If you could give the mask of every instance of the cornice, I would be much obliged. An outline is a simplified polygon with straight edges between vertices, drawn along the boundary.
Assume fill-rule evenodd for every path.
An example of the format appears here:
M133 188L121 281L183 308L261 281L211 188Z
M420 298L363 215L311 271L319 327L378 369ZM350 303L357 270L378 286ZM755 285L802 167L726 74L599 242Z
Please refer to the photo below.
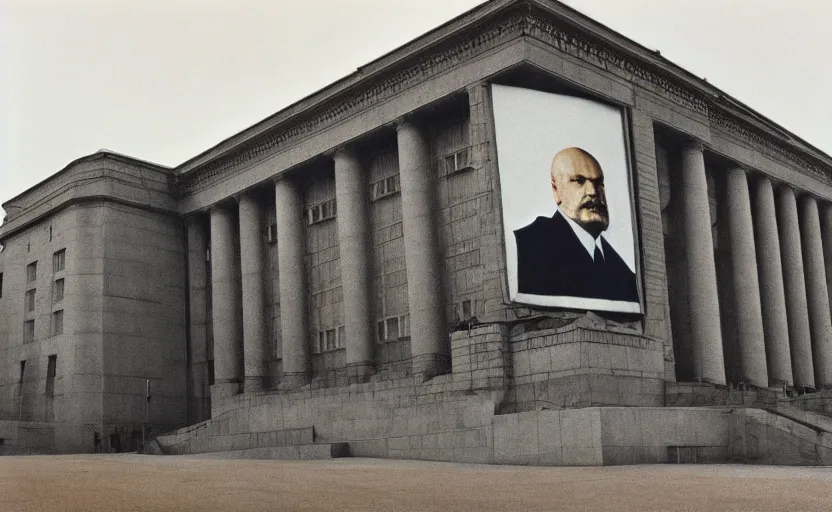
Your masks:
M752 124L739 122L736 117L722 108L715 105L709 111L709 119L711 125L727 132L734 137L743 139L755 145L756 149L764 150L790 162L795 164L813 177L827 184L832 184L832 169L826 168L826 170L815 162L790 148L784 143L761 130L755 129Z
M446 72L466 61L519 37L531 37L559 51L621 77L642 88L659 94L678 105L707 117L713 124L766 150L771 151L825 182L830 182L832 167L805 157L789 143L748 121L740 109L717 89L700 80L698 84L683 70L643 48L623 49L603 38L587 32L586 28L574 24L532 4L519 2L479 24L472 25L455 37L429 48L408 60L395 63L390 69L374 78L354 84L352 88L330 98L312 111L256 137L239 149L177 177L176 194L181 197L206 189L240 173L252 165L276 152L300 143L307 138L396 95L414 85Z

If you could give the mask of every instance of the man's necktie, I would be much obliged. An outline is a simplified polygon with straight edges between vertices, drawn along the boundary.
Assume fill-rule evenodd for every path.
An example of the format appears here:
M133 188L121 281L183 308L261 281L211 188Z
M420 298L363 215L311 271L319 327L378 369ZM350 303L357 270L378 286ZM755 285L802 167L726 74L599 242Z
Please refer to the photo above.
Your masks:
M594 255L594 263L596 267L603 267L605 263L603 255L598 245L595 246Z

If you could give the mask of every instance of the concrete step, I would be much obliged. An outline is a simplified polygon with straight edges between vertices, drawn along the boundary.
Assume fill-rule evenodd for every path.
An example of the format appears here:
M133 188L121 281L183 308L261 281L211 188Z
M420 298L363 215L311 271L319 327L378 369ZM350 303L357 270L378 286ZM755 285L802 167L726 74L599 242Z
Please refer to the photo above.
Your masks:
M258 448L215 452L205 452L185 456L190 458L211 459L244 459L267 460L317 460L350 457L349 443L320 443L291 446Z

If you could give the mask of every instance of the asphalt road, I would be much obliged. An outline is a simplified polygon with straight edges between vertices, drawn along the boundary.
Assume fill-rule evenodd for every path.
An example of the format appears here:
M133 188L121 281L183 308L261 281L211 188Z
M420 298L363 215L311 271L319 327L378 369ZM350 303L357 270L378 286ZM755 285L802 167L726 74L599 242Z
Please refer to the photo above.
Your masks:
M684 511L832 511L832 468L801 468L733 465L639 466L588 468L547 468L475 465L367 459L343 459L324 461L254 461L125 454L113 455L0 457L0 511L70 512L75 511L417 511L582 511L586 510L647 511L679 510Z

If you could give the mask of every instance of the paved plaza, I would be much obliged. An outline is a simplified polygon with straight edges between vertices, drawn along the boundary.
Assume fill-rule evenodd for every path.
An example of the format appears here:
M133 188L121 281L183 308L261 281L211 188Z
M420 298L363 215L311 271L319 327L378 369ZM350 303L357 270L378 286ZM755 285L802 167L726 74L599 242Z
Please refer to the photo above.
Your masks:
M210 459L179 456L124 455L0 457L0 509L6 512L29 511L283 511L408 511L412 510L475 511L613 510L624 511L670 510L771 511L777 510L832 511L832 469L725 465L553 468L481 465L366 459L343 459L324 461L263 461Z

